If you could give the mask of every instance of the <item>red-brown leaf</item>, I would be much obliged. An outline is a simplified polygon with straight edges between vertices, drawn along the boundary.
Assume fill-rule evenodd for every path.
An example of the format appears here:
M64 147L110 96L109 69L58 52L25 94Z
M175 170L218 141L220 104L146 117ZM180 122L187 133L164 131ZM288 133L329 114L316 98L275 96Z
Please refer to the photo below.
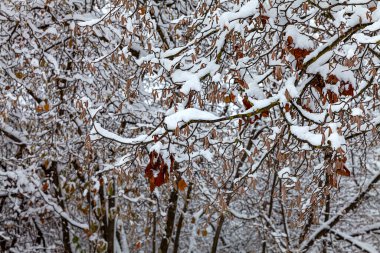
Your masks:
M186 180L180 179L180 181L178 183L178 188L180 191L184 191L187 186L188 186L186 182L184 181Z
M344 167L337 169L336 173L337 171L337 174L343 176L350 177L350 172L344 164L343 166Z
M248 96L244 96L243 101L242 101L245 108L247 110L253 107L252 106L252 105L248 98Z

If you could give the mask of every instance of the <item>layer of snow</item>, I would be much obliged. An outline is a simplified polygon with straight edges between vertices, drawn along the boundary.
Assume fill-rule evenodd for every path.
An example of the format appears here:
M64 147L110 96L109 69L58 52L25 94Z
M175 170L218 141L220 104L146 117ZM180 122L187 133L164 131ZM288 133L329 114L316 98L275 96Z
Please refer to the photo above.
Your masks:
M174 82L180 83L184 82L180 90L183 93L187 95L190 91L190 90L199 91L201 90L201 83L199 78L198 75L192 73L187 71L178 70L174 72L172 76Z
M311 49L314 47L314 43L311 41L309 37L304 35L300 33L296 26L292 25L290 25L285 29L286 35L285 37L287 38L290 36L292 37L294 45L294 48L307 49Z
M219 23L221 27L227 26L228 28L230 22L237 19L243 19L253 15L258 12L257 9L258 5L258 1L257 0L253 0L248 2L241 7L238 12L227 12L222 14L219 19Z
M177 128L177 126L180 126L190 121L195 120L214 120L219 118L213 114L209 112L198 110L200 109L193 108L189 108L177 112L171 115L166 117L164 121L166 125L169 130L173 130Z
M290 131L291 129L291 133L299 139L307 142L311 144L311 145L318 146L322 145L322 134L315 134L311 132L310 131L310 127L308 126L291 126Z
M113 133L103 128L102 127L99 123L95 122L94 121L94 125L91 137L92 141L93 139L97 139L100 137L95 135L97 134L102 137L119 142L119 143L128 144L135 144L152 141L153 137L146 135L141 135L134 138L126 138Z

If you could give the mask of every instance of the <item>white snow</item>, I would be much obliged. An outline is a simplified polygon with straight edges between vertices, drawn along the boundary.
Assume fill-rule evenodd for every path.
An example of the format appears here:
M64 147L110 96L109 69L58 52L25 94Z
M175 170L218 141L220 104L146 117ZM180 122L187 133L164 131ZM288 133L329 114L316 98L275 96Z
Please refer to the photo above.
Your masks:
M332 133L330 135L327 139L330 143L331 147L335 150L341 147L344 148L345 142L346 144L344 136L340 135L338 132L338 128L339 128L341 124L337 123L330 123L329 126L330 128Z
M145 135L141 135L134 138L126 138L115 134L101 127L100 123L94 122L93 128L96 132L96 133L105 138L116 141L120 143L127 144L131 144L131 145L145 142L149 142L153 140L152 136ZM91 136L91 139L95 138L96 139L100 137L95 135L96 136Z
M362 33L357 33L352 36L358 43L365 44L375 44L379 42L380 40L380 35L370 36L368 36Z
M195 74L187 71L178 70L174 72L172 76L174 82L180 83L184 82L184 83L181 88L180 91L186 95L190 92L190 90L200 91L201 89L201 83L199 78L198 75Z
M225 26L229 27L229 22L230 22L237 19L243 19L253 15L257 13L258 1L256 0L251 0L245 4L240 8L238 12L226 12L221 15L219 19L219 23L221 28Z
M307 142L311 144L311 145L318 146L322 145L322 134L315 134L311 132L310 131L310 127L308 126L291 126L290 131L291 129L291 133L299 139Z
M341 237L345 240L350 242L358 247L363 250L370 253L378 253L379 251L372 245L371 244L360 241L353 237L347 234L340 231L334 230L330 230L332 233L337 235Z
M219 118L213 114L209 112L198 110L200 109L192 108L186 108L188 109L181 110L171 115L166 117L164 121L167 127L167 129L172 130L176 129L177 126L180 126L185 124L193 120L214 120Z
M363 116L364 114L363 110L359 108L353 108L351 112L351 115L354 116Z
M288 25L285 30L286 34L285 38L287 39L290 35L292 37L294 45L294 48L307 49L311 49L314 47L314 43L310 39L309 37L304 35L300 33L296 26L292 25Z

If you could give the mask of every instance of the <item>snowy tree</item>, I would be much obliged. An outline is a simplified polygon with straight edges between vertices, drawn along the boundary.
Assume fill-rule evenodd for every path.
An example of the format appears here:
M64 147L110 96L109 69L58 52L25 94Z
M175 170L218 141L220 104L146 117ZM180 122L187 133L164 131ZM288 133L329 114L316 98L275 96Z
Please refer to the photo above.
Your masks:
M378 131L379 126L380 6L376 0L282 1L278 0L224 1L216 0L194 1L106 1L4 0L0 5L0 97L1 101L0 132L0 249L6 252L278 252L378 252L380 223L378 187L380 178Z

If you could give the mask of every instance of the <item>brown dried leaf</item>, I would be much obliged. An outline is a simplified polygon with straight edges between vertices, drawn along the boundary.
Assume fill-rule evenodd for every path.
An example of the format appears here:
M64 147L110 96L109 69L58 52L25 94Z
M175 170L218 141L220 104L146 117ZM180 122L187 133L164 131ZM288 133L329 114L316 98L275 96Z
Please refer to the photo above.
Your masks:
M350 177L350 172L344 164L341 168L339 168L336 170L337 174L343 176Z
M47 103L45 103L43 107L44 111L46 111L46 112L50 110L50 105Z
M187 184L185 181L186 180L180 179L180 181L178 183L178 188L180 191L184 191L188 185Z

